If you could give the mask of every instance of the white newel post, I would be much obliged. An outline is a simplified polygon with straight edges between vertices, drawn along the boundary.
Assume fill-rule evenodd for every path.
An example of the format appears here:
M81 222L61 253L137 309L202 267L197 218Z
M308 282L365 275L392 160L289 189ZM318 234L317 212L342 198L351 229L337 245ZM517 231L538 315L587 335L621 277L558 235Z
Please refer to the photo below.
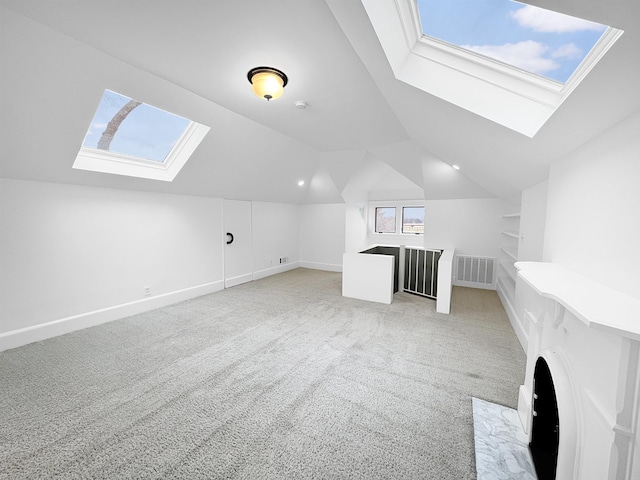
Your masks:
M405 267L406 245L399 245L399 257L398 280L398 292L400 293L404 292L405 274Z
M440 313L450 314L451 300L453 280L453 261L455 250L454 248L448 248L443 250L438 263L437 288L436 311Z

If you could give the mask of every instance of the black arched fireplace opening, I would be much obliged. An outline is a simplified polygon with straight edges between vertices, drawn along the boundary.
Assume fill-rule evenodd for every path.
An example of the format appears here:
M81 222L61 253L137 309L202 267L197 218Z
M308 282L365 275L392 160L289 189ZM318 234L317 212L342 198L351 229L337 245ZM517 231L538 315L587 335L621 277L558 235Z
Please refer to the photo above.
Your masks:
M534 374L533 415L531 439L529 446L536 471L539 480L556 480L556 474L560 430L557 398L550 370L544 358L539 357L536 362Z

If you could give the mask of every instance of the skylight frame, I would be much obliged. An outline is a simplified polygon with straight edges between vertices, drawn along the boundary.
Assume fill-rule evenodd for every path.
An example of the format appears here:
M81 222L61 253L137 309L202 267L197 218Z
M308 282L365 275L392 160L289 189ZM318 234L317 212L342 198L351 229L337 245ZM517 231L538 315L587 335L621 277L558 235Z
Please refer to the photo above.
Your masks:
M209 131L211 127L186 119L190 122L162 162L95 148L81 146L72 167L76 169L141 178L172 182L189 159Z
M376 0L361 0L367 12L396 78L402 81L529 137L533 137L608 50L622 34L621 30L608 27L598 42L565 84L526 71L519 68L431 37L423 35L416 0L395 0L391 2L380 2Z
M488 59L506 67L510 67L511 73L515 74L519 71L522 73L529 74L551 82L543 82L548 86L552 88L554 83L561 85L566 84L573 75L581 66L585 68L585 61L589 54L600 41L600 39L590 47L585 56L580 62L567 79L560 81L554 78L552 74L547 75L535 72L500 59L496 57L467 49L464 46L424 33L424 39L429 40L437 40L447 45L454 46L465 53L472 53L479 56L479 63L483 59ZM510 11L512 15L526 10L530 7L529 12L537 12L549 18L564 18L567 22L571 19L584 25L588 24L591 26L604 27L604 31L600 30L599 36L602 37L611 27L595 22L565 14L533 5L522 0L500 0L504 3L499 7L506 7L507 4L512 7L521 6L514 10ZM426 24L431 24L427 18L421 18L420 12L421 8L419 4L424 3L420 0L412 0L412 6L414 9L414 16L418 24L418 31L420 35L427 29ZM539 30L531 26L526 26L521 31L526 31L530 34L546 35L546 40L552 41L560 35L559 31ZM522 40L532 40L528 35L526 37L512 38L508 43L516 43ZM445 22L444 26L450 31L455 33L458 29L455 25L455 20L451 26ZM566 37L572 33L578 35L575 30L563 30L561 33L566 36L564 41L569 41ZM475 38L475 41L478 46L483 45L494 46L490 44L482 44L483 40ZM423 13L428 14L430 10L423 5ZM486 19L490 22L493 21L500 22L497 16L496 18ZM466 38L467 43L473 41L469 38ZM498 0L493 0L498 8ZM525 76L522 78L529 78Z
M470 62L480 65L485 69L494 70L500 75L508 75L519 81L528 83L554 93L562 94L564 91L573 90L581 80L595 65L622 32L609 26L598 41L570 77L564 84L550 78L530 72L521 68L470 50L463 48L439 39L423 34L416 0L408 0L412 9L411 16L411 28L415 29L415 36L419 37L415 53L428 58L429 53L420 49L420 44L445 51L447 55L460 57L464 62ZM490 81L498 81L498 79L484 78ZM464 68L457 65L459 69Z

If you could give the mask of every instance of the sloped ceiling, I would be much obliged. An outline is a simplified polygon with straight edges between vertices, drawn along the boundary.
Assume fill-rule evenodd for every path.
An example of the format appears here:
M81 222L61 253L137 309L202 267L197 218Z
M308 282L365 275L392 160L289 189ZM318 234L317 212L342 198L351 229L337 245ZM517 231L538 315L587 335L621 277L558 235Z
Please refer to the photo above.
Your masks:
M550 164L640 108L640 60L640 3L633 0L567 0L560 2L536 0L532 3L621 28L626 33L535 137L530 139L395 80L360 0L326 0L232 1L168 0L151 3L107 0L0 0L0 141L3 146L0 176L13 178L229 198L298 203L332 203L344 201L349 191L365 189L371 198L417 195L427 199L499 197L517 202L520 191L545 179ZM211 132L172 183L161 182L73 170L72 164L104 88L110 89L211 126ZM271 65L286 72L290 80L281 99L267 103L253 96L245 73L257 65ZM308 102L308 109L299 110L293 105L298 99ZM463 168L458 173L449 167L454 162Z

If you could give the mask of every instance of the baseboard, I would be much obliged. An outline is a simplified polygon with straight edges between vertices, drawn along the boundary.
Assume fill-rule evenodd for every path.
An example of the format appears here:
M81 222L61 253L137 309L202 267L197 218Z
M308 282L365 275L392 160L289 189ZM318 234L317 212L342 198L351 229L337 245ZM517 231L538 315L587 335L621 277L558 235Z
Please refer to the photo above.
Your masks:
M299 267L304 268L319 270L329 271L336 272L343 272L342 264L330 264L314 262L302 261L299 263Z
M224 288L229 288L248 282L252 281L254 279L252 273L246 273L234 277L226 278L224 281Z
M6 350L68 333L159 308L200 296L222 290L224 286L223 281L216 281L135 301L82 314L52 321L45 323L11 331L0 334L0 351Z
M526 354L528 346L528 333L524 329L522 324L516 313L515 309L511 302L504 293L501 288L497 288L497 293L500 299L514 331L522 347Z
M474 282L469 282L453 280L452 285L455 286L480 289L491 290L497 290L497 287L495 283L491 284L486 284Z
M253 272L253 280L257 280L273 275L295 269L299 267L299 262L295 262L285 263L257 271Z

